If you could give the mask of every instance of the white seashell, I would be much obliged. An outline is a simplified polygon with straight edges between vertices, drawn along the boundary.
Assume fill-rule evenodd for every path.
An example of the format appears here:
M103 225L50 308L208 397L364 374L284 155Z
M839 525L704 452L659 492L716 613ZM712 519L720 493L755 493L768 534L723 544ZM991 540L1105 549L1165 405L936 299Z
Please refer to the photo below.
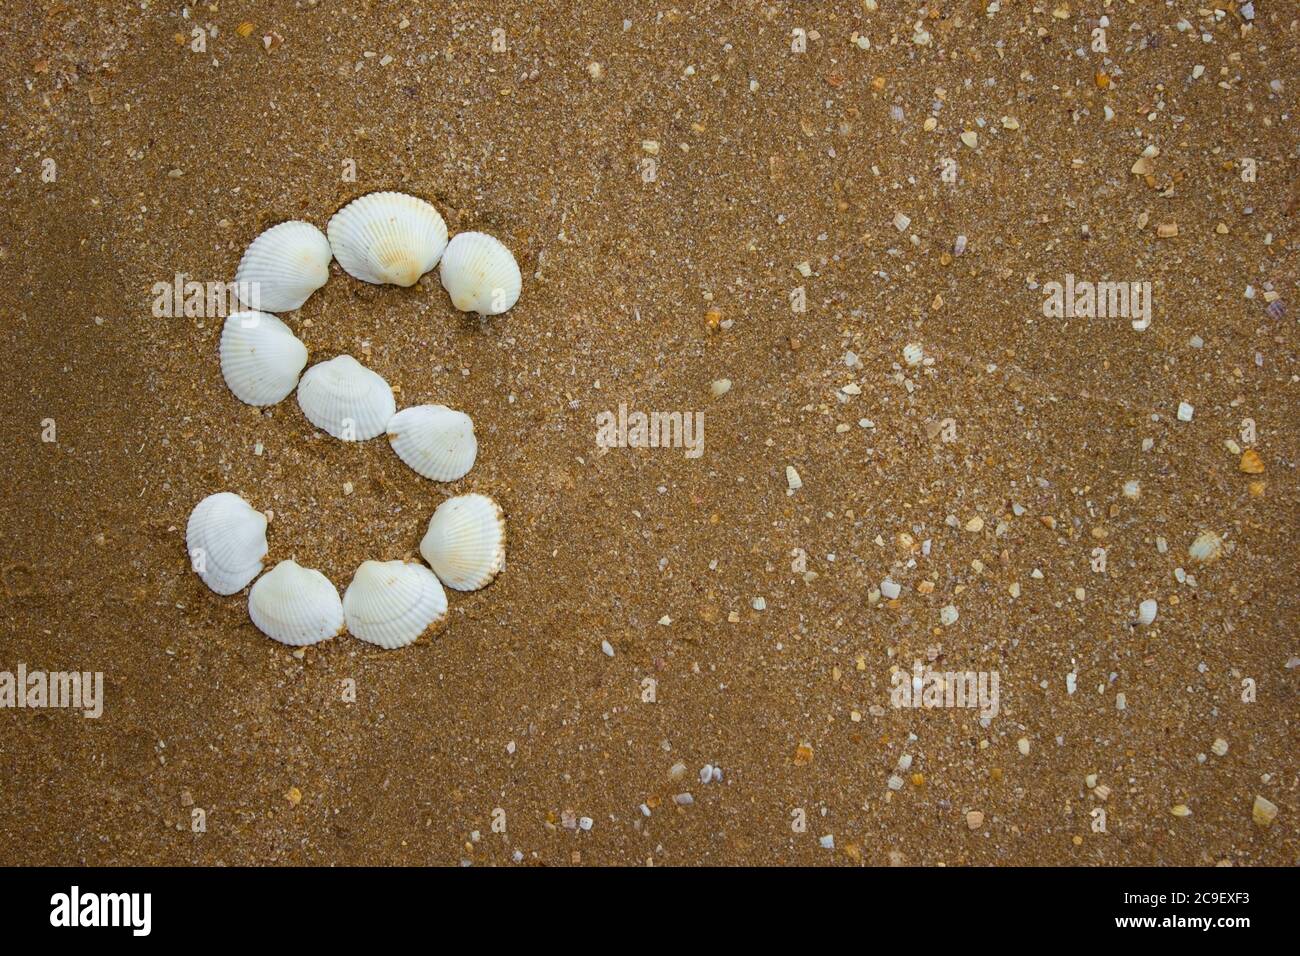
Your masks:
M436 576L421 564L396 560L383 562L368 560L360 565L344 594L342 603L347 629L358 638L389 650L408 645L445 618L448 606L445 593Z
M435 207L420 198L396 192L376 192L362 196L343 207L330 220L327 227L329 244L343 269L355 278L374 284L393 284L405 287L413 286L422 275L434 268L447 245L448 231L444 220Z
M253 240L242 257L236 273L237 294L241 302L251 309L273 312L286 312L298 309L312 293L327 282L332 254L329 242L321 231L310 223L295 220L281 223L268 229Z
M292 560L283 560L256 581L250 591L248 601L249 614L256 627L272 639L291 646L311 645L340 634L344 629L343 608L337 589L321 571L302 567Z
M511 251L494 237L478 232L463 232L452 238L445 251L440 268L441 281L457 309L482 315L497 315L510 309L518 300L522 284L520 270Z
M436 481L452 481L463 477L471 468L476 458L477 445L472 422L468 415L441 405L421 405L404 409L396 413L387 425L388 438L396 454L418 474Z
M1158 602L1153 599L1146 599L1140 603L1138 613L1138 623L1143 626L1148 626L1154 621L1158 612Z
M1212 531L1202 531L1189 546L1189 555L1195 560L1206 563L1214 561L1222 555L1223 549L1223 542L1219 535Z
M420 546L421 554L446 586L463 591L475 590L488 585L505 566L505 525L503 511L492 498L479 494L466 494L447 499L435 510Z
M228 387L241 402L256 406L272 405L280 401L293 391L308 357L307 349L286 325L270 313L253 311L231 313L224 326L219 349L221 369Z
M220 595L231 595L241 590L261 571L268 548L266 538L267 518L238 495L226 491L205 497L193 510L187 524L186 541L193 569L210 589Z
M303 413L311 423L334 437L347 441L358 441L372 438L382 433L395 411L395 401L390 387L380 375L362 365L353 357L345 354L313 366L303 375L298 387L297 398Z

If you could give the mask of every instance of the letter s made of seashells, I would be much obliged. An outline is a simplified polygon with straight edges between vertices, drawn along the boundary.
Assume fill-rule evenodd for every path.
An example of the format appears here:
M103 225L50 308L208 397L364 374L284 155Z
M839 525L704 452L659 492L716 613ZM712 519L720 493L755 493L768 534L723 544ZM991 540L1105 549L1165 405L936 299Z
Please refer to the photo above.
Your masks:
M507 311L518 301L522 285L521 273L513 255L507 247L492 236L478 232L463 232L453 237L443 254L440 270L441 283L457 309L466 312L475 312L484 316L498 315Z

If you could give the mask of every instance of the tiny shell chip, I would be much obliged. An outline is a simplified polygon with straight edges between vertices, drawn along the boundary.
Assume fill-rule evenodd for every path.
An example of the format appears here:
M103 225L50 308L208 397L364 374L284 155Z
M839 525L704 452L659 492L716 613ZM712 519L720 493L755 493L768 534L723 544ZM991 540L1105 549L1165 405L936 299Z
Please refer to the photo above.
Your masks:
M420 553L445 585L459 591L472 591L488 585L505 566L505 526L503 511L492 498L479 494L468 494L447 499L435 510L420 546Z
M228 492L220 492L204 498L193 510L187 524L186 541L193 569L210 589L221 595L231 595L241 590L261 572L268 549L265 532L267 524L266 516L255 509L239 496Z
M1270 827L1278 815L1278 807L1268 799L1260 795L1256 795L1252 810L1252 820L1261 827Z
M347 630L362 640L387 649L394 649L408 645L445 619L448 606L444 590L435 575L422 565L398 560L383 562L368 560L361 564L344 594L342 604Z
M1153 599L1146 599L1140 603L1138 614L1138 623L1143 626L1148 626L1154 621L1158 612L1158 602Z
M292 560L284 560L256 581L249 592L248 607L250 617L259 630L276 641L293 646L308 646L338 635L344 628L343 608L337 589L321 571L302 567Z
M381 376L362 365L353 357L345 354L313 366L302 376L297 393L298 402L306 418L314 425L336 438L346 441L359 441L373 438L382 433L395 412L395 402L391 388Z
M488 316L504 313L516 303L520 294L522 282L518 264L509 249L496 238L481 232L463 232L452 238L443 256L440 268L441 282L458 310Z
M924 360L924 351L922 346L917 343L908 343L903 350L903 356L905 361L908 366L917 366Z
M329 277L329 266L332 256L330 245L324 234L310 223L295 220L281 223L267 230L254 239L243 255L236 273L236 293L241 302L250 309L272 312L288 312L298 309L313 292L325 284Z
M219 350L222 374L232 393L242 402L256 406L272 405L282 400L295 388L308 356L306 347L283 322L269 312L243 311L230 314L224 325Z
M435 207L418 197L396 192L376 192L362 196L343 207L330 220L327 227L329 244L340 264L349 275L371 284L393 284L404 287L412 286L437 264L447 245L447 226Z
M1222 555L1223 547L1222 539L1214 531L1203 531L1196 538L1189 547L1189 554L1193 559L1207 564L1217 559Z
M464 476L473 466L478 450L472 422L468 415L441 405L421 405L404 409L396 413L387 425L388 439L399 458L419 474L434 481L454 481Z

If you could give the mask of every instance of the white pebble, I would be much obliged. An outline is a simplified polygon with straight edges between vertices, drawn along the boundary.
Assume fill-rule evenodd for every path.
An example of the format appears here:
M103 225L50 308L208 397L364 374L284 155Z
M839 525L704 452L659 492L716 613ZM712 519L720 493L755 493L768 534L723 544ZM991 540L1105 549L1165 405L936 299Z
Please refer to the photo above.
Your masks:
M897 599L901 592L901 585L887 578L881 582L880 589L882 596L889 600Z
M1194 414L1194 407L1190 404L1184 401L1179 403L1177 414L1178 420L1185 422L1190 422Z

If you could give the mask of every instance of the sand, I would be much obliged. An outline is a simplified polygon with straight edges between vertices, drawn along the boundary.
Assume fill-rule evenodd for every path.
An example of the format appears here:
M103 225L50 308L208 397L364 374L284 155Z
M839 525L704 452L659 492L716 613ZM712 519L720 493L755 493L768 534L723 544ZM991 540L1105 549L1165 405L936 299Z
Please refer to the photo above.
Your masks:
M1253 23L1191 3L682 5L600 3L279 3L99 4L5 4L0 314L6 394L0 669L102 671L105 708L97 720L68 709L0 709L0 864L1284 864L1297 861L1297 561L1296 104L1300 27L1288 3L1256 0ZM515 250L525 277L520 304L490 321L456 314L433 274L411 289L366 286L340 271L288 321L318 361L349 351L388 379L401 406L439 401L472 415L481 447L474 471L448 486L420 479L381 440L347 445L313 430L292 398L262 411L237 402L216 362L222 316L152 316L155 282L231 280L244 246L271 223L301 217L321 226L346 201L375 189L401 189L436 203L453 231L487 230ZM509 515L508 567L488 589L451 596L446 630L407 649L384 652L347 635L295 654L251 626L245 594L219 598L189 568L183 528L196 502L225 489L270 512L271 561L294 557L344 588L362 559L413 557L433 507L465 490L492 494ZM1000 712L891 707L892 668L998 673ZM627 409L704 414L704 450L597 447L596 415ZM1152 283L1152 320L1044 316L1045 286L1066 279ZM1205 530L1224 541L1218 561L1196 563L1187 548ZM1270 827L1251 821L1256 795L1280 808ZM1144 599L1160 606L1152 625L1135 624ZM1103 14L1109 53L1089 50Z

